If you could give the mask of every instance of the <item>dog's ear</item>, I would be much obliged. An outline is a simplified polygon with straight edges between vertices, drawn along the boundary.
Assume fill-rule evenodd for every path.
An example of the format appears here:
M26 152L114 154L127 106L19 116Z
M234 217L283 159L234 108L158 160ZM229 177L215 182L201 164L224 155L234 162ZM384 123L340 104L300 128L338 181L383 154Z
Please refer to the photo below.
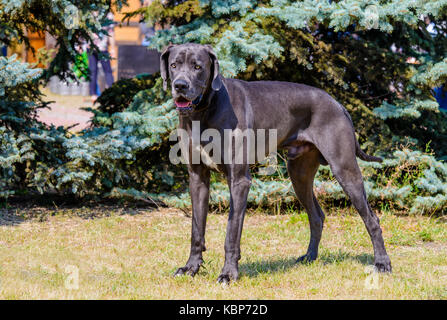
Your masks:
M167 89L169 73L168 61L169 55L171 49L174 45L173 46L172 44L165 48L160 57L160 73L163 80L163 88L166 92Z
M212 62L213 74L213 78L211 86L213 90L218 91L222 86L222 81L219 70L219 63L217 57L217 56L213 50L212 46L208 45L206 45L206 47Z

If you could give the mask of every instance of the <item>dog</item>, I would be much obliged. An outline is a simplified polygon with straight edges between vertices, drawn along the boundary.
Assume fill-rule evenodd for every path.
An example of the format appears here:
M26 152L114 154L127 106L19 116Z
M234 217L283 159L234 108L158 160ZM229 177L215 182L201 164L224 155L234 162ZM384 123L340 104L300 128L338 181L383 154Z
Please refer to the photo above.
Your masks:
M201 130L214 129L224 134L224 130L275 129L278 148L288 149L288 171L296 195L308 214L311 233L307 253L298 258L297 262L310 262L316 260L325 216L313 192L313 179L320 165L329 165L333 174L362 218L373 244L375 266L379 272L391 272L391 261L386 251L378 218L371 209L364 189L363 178L356 159L381 162L381 158L368 155L360 149L350 116L346 109L323 90L303 84L278 81L246 81L225 78L220 74L218 58L210 45L189 44L169 45L160 55L160 71L165 91L171 81L172 96L179 114L179 127L191 135L193 122L198 121ZM175 272L176 276L186 274L194 276L203 262L202 253L205 249L205 229L209 203L210 171L216 169L225 174L230 190L230 205L225 244L225 262L217 282L227 283L239 277L238 265L240 258L240 242L251 179L248 160L242 163L217 164L213 167L208 164L188 162L189 186L192 204L192 229L190 254L186 265Z

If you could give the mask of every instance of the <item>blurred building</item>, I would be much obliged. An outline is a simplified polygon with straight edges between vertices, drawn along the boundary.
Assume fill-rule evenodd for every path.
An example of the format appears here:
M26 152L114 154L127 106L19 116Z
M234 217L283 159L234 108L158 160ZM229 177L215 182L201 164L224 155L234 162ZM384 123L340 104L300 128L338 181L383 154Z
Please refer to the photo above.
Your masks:
M114 21L116 22L115 33L115 39L116 45L115 52L118 53L118 47L121 45L140 45L143 37L140 28L139 17L134 17L130 19L129 23L121 23L124 16L124 14L114 12ZM31 46L37 54L39 48L45 47L47 49L55 48L55 42L50 35L44 32L28 32ZM31 49L26 50L21 47L17 48L10 48L8 54L17 53L20 55L25 62L34 63L38 62L37 55L33 53ZM123 10L126 12L134 11L141 7L142 5L140 0L128 0L128 6ZM117 79L117 65L118 61L114 58L111 62L114 73L114 78ZM41 64L39 67L43 67Z

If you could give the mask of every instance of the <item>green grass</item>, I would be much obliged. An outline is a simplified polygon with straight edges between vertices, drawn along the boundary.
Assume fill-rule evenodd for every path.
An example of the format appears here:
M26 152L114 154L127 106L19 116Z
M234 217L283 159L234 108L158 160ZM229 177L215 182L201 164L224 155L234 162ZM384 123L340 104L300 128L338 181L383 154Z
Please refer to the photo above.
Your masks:
M380 214L386 244L393 266L393 274L370 274L369 266L373 263L372 246L363 223L359 217L348 210L331 209L326 221L319 257L315 263L307 265L295 265L294 260L307 249L309 233L307 215L297 212L281 215L248 214L245 221L242 242L242 258L240 262L240 280L225 287L215 282L223 265L226 215L211 214L208 219L206 241L207 250L204 254L205 263L196 277L171 277L177 267L183 266L188 257L191 220L178 210L164 209L159 211L137 210L128 213L107 208L108 212L104 217L94 218L73 211L68 215L55 210L38 219L19 220L6 217L4 209L0 215L0 299L259 299L447 299L447 222L440 218L397 216L387 212ZM78 289L70 281L77 276L72 270L78 270Z

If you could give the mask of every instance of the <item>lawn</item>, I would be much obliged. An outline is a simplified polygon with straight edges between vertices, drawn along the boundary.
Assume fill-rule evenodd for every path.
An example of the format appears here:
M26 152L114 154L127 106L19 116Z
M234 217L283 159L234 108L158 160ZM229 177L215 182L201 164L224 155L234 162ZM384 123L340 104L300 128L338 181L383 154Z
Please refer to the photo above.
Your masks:
M54 208L38 214L12 208L0 210L0 298L5 299L307 299L447 299L447 219L415 216L397 216L385 211L380 214L386 244L393 266L393 274L371 274L372 246L361 219L350 210L329 208L318 259L311 265L295 265L294 260L306 250L309 234L307 216L300 211L281 215L250 213L246 217L242 240L242 258L240 262L240 280L226 287L215 282L223 264L226 215L210 214L207 227L207 250L204 254L205 264L195 278L187 276L173 278L174 270L185 263L188 256L191 220L182 211L173 209L118 209L114 207L95 208L100 214L90 213L92 208L66 209Z

